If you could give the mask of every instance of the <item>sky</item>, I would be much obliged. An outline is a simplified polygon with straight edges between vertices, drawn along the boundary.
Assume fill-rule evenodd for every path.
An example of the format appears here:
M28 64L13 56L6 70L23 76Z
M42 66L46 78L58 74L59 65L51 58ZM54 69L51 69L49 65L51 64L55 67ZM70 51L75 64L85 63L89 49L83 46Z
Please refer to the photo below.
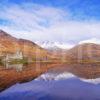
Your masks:
M22 38L34 41L44 42L42 41L58 42L70 44L73 44L82 43L86 41L90 42L93 41L100 43L99 38L100 40L100 0L0 0L0 29L1 29L18 38Z

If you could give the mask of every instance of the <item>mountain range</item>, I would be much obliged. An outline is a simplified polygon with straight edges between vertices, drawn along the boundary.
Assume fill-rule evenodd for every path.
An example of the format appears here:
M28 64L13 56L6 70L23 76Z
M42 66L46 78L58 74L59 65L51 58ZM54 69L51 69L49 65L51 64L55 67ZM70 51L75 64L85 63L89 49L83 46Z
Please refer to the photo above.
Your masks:
M79 44L73 47L73 45L69 46L69 44L67 48L67 45L57 42L43 42L41 43L37 42L33 42L29 40L22 39L18 39L10 35L6 32L2 30L0 30L0 54L2 55L6 55L7 53L9 54L16 53L16 51L20 51L22 52L24 57L31 59L39 60L52 59L52 60L56 58L59 59L57 58L64 59L66 61L89 61L87 62L98 61L99 63L100 59L100 45L98 44L91 43L87 43Z

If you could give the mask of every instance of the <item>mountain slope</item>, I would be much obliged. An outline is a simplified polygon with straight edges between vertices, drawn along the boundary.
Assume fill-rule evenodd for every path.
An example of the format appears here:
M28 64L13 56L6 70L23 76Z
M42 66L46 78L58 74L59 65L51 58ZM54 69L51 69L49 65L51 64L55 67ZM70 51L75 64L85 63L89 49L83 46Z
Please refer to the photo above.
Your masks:
M38 60L43 59L49 58L48 52L44 49L39 46L31 41L23 39L18 39L14 37L13 37L7 33L1 30L0 31L0 55L13 54L17 52L17 51L21 51L22 52L24 57L31 58L35 60L36 59L40 59Z
M0 31L0 53L4 54L7 53L14 53L16 50L18 46L17 39L13 37L5 32L1 30Z
M94 61L99 62L100 60L100 45L91 43L84 43L86 44L82 44L78 45L71 49L66 52L66 59L68 60L77 61L81 62L79 61L85 61L90 62Z

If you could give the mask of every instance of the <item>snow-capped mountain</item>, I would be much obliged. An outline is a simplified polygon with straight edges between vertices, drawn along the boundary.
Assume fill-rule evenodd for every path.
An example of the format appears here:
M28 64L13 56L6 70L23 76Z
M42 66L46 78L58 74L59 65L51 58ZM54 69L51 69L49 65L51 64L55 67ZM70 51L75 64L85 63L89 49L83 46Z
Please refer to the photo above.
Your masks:
M74 44L67 43L59 42L55 42L45 41L41 42L37 41L35 43L39 45L43 48L51 50L50 49L52 50L53 48L53 50L58 49L66 49L64 50L68 49L67 50L72 48L76 45ZM79 42L78 44L92 43L96 44L100 44L100 40L96 38L91 38L93 39L84 40Z
M74 45L66 43L56 42L52 42L47 41L43 42L34 42L39 45L43 48L48 49L69 49L73 47Z
M89 43L100 44L100 39L95 38L91 38L91 39L80 41L79 44Z

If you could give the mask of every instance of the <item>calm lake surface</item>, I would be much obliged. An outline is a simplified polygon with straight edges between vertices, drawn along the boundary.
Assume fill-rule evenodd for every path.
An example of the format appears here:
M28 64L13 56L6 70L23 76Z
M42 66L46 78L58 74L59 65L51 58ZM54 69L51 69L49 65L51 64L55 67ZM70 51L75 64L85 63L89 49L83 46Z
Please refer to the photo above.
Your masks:
M73 71L67 70L70 68L64 69L57 68L55 69L49 70L48 72L43 74L34 80L33 80L29 82L20 84L16 84L11 87L0 93L0 100L100 100L100 79L99 77L95 78L90 78L86 79L87 75L83 77L83 72L81 70L83 69L77 71L80 71L80 73L76 73L78 72L74 70Z

